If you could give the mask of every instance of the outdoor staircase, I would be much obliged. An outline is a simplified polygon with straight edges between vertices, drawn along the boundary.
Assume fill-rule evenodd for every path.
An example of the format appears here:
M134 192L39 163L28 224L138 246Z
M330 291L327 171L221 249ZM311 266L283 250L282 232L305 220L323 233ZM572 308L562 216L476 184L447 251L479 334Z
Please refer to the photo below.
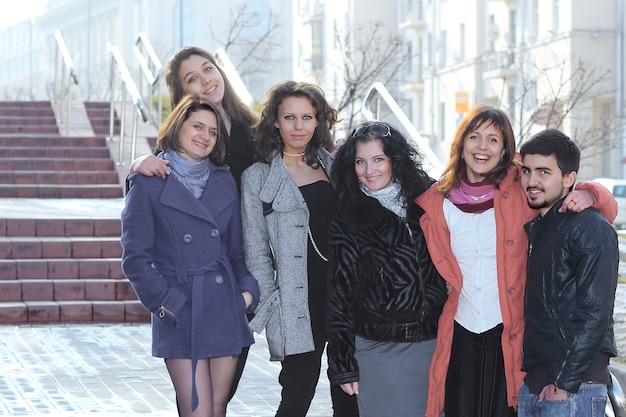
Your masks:
M120 221L119 212L104 218L97 215L95 208L112 200L123 204L123 182L110 155L106 137L102 132L80 136L60 136L51 102L0 102L0 323L11 324L65 322L149 322L149 314L139 302L130 284L121 271ZM92 114L91 126L109 126L107 107L105 120L103 112ZM2 205L23 208L23 212L16 216L2 214ZM54 201L70 201L75 213L68 213ZM29 216L29 209L34 206L41 207L37 215Z

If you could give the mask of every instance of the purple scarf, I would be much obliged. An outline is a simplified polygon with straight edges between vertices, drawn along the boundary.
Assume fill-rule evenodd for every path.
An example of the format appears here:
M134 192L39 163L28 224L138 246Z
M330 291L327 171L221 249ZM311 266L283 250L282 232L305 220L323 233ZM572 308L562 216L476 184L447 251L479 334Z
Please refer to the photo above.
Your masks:
M447 197L453 204L463 212L472 213L481 213L493 207L494 205L494 194L496 190L495 186L487 179L477 183L470 183L464 174L459 186L448 192Z

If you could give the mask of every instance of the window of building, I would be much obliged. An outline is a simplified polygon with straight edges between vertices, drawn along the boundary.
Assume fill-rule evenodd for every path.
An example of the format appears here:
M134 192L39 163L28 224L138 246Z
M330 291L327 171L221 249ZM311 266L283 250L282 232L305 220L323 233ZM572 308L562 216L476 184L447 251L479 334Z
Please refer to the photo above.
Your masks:
M517 44L517 32L518 26L517 21L518 17L516 8L509 11L509 47L512 48Z
M560 0L552 0L554 1L553 6L553 29L555 34L560 32Z
M321 19L316 19L311 21L311 64L312 70L321 70L323 67L323 27Z
M440 54L439 52L440 60L440 67L442 68L446 66L447 64L447 31L443 30L445 31L441 31L440 38Z
M465 60L466 48L466 32L465 23L461 23L460 25L459 32L459 47L458 60L461 61Z
M189 44L193 44L193 36L195 32L195 18L194 7L192 3L187 1L179 0L175 3L172 15L173 21L173 44L181 47Z
M486 47L488 51L494 51L495 49L495 43L497 35L497 27L495 19L495 15L491 14L489 17L489 31L487 39L487 43Z
M532 12L531 11L530 33L531 41L536 41L538 37L539 31L539 0L531 0Z

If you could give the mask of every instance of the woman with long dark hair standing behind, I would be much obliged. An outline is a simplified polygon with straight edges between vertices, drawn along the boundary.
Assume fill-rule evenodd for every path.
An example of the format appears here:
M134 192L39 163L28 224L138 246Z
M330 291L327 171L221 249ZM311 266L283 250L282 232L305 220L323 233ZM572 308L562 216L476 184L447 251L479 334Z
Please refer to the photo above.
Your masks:
M225 155L221 164L227 166L234 179L239 191L243 171L253 163L253 158L250 143L252 125L257 122L257 116L239 98L223 70L213 55L204 49L194 46L185 46L175 53L168 63L165 74L166 82L170 95L170 101L172 110L186 94L196 94L215 106L223 121L220 127L220 136L225 144ZM168 158L156 158L160 152L158 145L154 155L145 155L136 159L130 164L130 173L137 172L147 176L157 175L163 178L170 173ZM237 368L231 391L229 395L229 401L233 398L243 371L249 350L245 346L239 356Z

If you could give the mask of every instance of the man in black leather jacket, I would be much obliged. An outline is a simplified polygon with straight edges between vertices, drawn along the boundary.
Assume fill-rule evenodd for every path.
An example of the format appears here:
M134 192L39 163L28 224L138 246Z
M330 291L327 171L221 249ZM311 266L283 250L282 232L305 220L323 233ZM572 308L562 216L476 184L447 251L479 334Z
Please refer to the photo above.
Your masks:
M558 130L548 129L535 135L520 148L523 160L521 182L530 206L539 210L541 215L524 226L529 237L529 250L525 304L525 331L523 345L523 369L527 374L519 393L519 417L534 416L582 416L603 415L607 396L607 388L611 383L608 367L609 359L617 354L613 328L613 312L619 257L617 235L609 223L597 210L587 209L580 213L559 213L564 198L575 183L580 159L580 151L573 141Z

